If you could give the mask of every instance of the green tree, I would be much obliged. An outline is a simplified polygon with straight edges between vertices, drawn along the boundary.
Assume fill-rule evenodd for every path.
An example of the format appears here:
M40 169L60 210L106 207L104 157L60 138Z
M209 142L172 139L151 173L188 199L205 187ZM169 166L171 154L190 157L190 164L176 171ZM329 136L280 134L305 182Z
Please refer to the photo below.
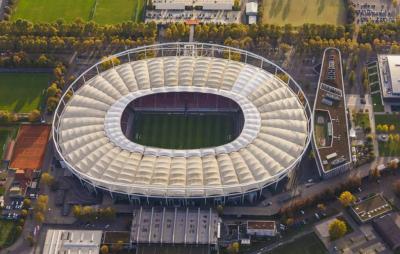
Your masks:
M30 122L34 122L40 119L40 115L41 115L39 110L36 109L32 111L29 114L28 119Z
M82 214L82 206L78 205L74 205L72 208L72 212L75 217L77 218L81 218Z
M52 83L47 89L47 96L50 97L55 96L59 91L59 90L56 83Z
M119 240L114 244L112 246L112 251L117 253L121 251L123 248L123 241Z
M31 207L32 203L32 201L30 199L26 198L23 200L23 208L25 209L29 209Z
M341 193L339 197L339 200L344 207L348 207L350 205L355 202L356 198L355 197L352 193L348 191L345 191Z
M109 252L109 247L106 245L102 245L100 249L100 253L103 254L108 254Z
M354 86L356 77L355 74L356 73L352 70L349 75L348 81L349 79L349 85L350 87Z
M21 212L21 216L22 218L26 218L28 214L28 210L24 209L22 209Z
M234 254L239 253L240 248L240 244L238 242L235 242L231 243L228 247L228 252Z
M114 57L111 58L105 57L102 58L103 62L100 65L100 66L102 70L106 70L112 68L112 67L120 64L120 60L118 58Z
M50 174L46 172L44 173L42 173L41 178L41 182L48 186L49 186L53 183L54 179L54 177Z
M39 211L35 213L34 218L38 223L43 223L45 219L45 217L43 213Z
M345 222L341 220L337 219L334 219L329 225L328 229L330 237L331 240L335 240L345 235L347 231L347 227Z

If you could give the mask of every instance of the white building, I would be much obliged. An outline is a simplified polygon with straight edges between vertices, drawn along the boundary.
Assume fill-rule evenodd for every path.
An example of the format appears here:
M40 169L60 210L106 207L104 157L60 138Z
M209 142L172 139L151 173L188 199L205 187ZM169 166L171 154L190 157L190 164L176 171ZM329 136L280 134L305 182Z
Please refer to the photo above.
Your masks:
M264 221L247 221L247 234L251 235L260 236L274 236L277 234L277 230L275 221L266 221L262 220Z
M197 8L199 8L205 10L232 10L232 8L234 4L234 0L179 0L153 0L153 4L156 10L185 10L186 7Z
M42 254L57 254L61 253L76 254L95 254L99 253L100 249L101 242L102 236L102 231L98 230L65 230L49 229L46 234L46 238Z
M383 99L388 102L396 102L400 103L400 55L378 55L378 59L379 77L381 86L382 94Z
M258 3L256 2L250 2L246 4L246 14L248 17L248 24L253 24L257 22L258 7Z

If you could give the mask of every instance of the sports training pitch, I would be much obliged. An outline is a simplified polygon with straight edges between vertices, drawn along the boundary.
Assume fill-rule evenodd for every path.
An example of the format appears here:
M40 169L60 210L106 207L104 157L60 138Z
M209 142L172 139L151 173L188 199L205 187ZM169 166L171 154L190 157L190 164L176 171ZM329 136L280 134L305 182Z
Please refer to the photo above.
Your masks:
M48 86L50 79L51 74L45 73L2 73L0 76L0 110L6 110L10 112L21 113L28 113L35 109L39 108L41 101L43 92Z
M142 18L143 11L145 4L145 0L62 0L19 0L13 15L12 16L12 20L23 19L35 22L53 22L61 18L67 22L71 22L78 18L88 21L92 20L98 23L107 24L119 23L130 20L135 21L140 21Z
M279 25L291 24L295 26L301 25L306 23L319 24L326 24L339 25L345 23L346 15L345 5L343 0L264 0L263 3L264 10L263 15L263 23Z
M231 141L235 138L234 134L235 126L235 116L229 113L211 114L181 114L153 113L135 112L133 123L132 141L142 145L170 149L193 149L210 147L222 145Z

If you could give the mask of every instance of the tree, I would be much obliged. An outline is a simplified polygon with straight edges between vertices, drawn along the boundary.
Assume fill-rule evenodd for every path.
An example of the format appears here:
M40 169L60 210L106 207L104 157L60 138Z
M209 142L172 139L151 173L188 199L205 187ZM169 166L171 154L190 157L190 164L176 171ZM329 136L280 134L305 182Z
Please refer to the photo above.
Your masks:
M49 59L45 56L47 55L42 54L42 56L41 54L37 60L37 64L40 66L45 66L49 65Z
M34 219L39 223L43 223L45 219L45 217L43 213L39 211L35 213Z
M352 70L349 75L349 86L352 87L354 85L356 77L355 76L355 72Z
M30 122L34 122L38 120L39 120L40 116L41 115L39 110L36 109L32 111L29 114L28 119Z
M395 125L391 124L389 127L389 129L391 132L395 131Z
M35 211L37 212L41 212L43 215L44 217L44 214L47 210L48 200L48 196L46 195L39 195L36 202L35 207Z
M331 241L339 238L345 235L347 231L347 227L345 222L341 220L337 219L334 219L329 225L328 229Z
M238 242L234 242L230 244L228 248L228 252L233 254L238 253L239 253L240 246Z
M22 226L17 226L15 229L15 234L18 236L21 234L23 229Z
M394 193L398 196L400 196L400 180L396 180L393 184L393 189Z
M48 202L48 196L46 195L39 195L37 199L37 202L42 203L43 203L47 204Z
M294 223L294 219L292 218L288 218L286 221L286 225L288 226L292 226Z
M102 60L103 61L100 65L102 70L106 70L111 68L112 67L120 64L120 60L118 58L114 57L110 58L106 57L103 57Z
M222 215L224 208L221 204L219 204L216 209L219 215Z
M41 178L41 183L42 181L45 185L49 186L53 183L54 179L54 177L50 174L46 172L44 173L42 173Z
M77 218L81 218L82 214L82 206L78 205L74 205L72 208L72 212L75 217Z
M25 198L23 201L23 208L25 209L29 209L31 207L32 203L33 202L29 199Z
M368 91L369 83L368 79L364 79L363 82L363 86L365 91Z
M339 200L344 207L348 207L350 205L355 202L356 198L355 197L352 193L348 191L344 191L344 193L343 191L339 197Z
M99 211L99 215L104 219L108 220L115 219L116 213L115 214L115 209L111 207L107 207L103 209L100 209Z
M112 251L115 252L120 252L123 248L123 241L119 240L114 244L112 246Z
M326 206L322 203L321 203L317 205L318 210L323 211L327 210L326 209Z
M389 126L386 124L382 126L382 131L384 132L388 132L389 130Z
M389 163L389 167L393 170L397 169L399 165L398 166L398 161L396 160L391 160Z
M32 235L31 234L27 236L26 239L31 247L32 246L35 244L35 241Z
M106 245L102 245L100 249L100 253L103 254L108 254L109 252L109 247Z
M376 180L377 179L380 177L380 172L377 167L373 167L375 168L371 168L370 171L370 176L371 178Z
M24 209L22 209L21 212L21 216L22 218L26 218L28 214L28 210Z
M59 90L56 83L52 83L47 89L47 95L48 97L52 97L56 95L57 94Z

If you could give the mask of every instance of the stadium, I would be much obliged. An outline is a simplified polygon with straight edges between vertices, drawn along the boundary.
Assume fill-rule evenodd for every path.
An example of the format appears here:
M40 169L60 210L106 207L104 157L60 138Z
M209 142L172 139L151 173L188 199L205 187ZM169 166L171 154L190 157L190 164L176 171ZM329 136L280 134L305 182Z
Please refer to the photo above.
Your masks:
M114 55L94 65L79 76L68 88L57 107L53 123L53 138L56 150L63 163L81 182L92 190L110 193L112 197L126 197L130 200L161 200L169 203L199 200L217 202L253 200L259 196L263 189L279 182L298 165L310 141L312 115L309 104L300 87L284 70L262 57L247 51L213 44L193 43L165 43L131 49Z

